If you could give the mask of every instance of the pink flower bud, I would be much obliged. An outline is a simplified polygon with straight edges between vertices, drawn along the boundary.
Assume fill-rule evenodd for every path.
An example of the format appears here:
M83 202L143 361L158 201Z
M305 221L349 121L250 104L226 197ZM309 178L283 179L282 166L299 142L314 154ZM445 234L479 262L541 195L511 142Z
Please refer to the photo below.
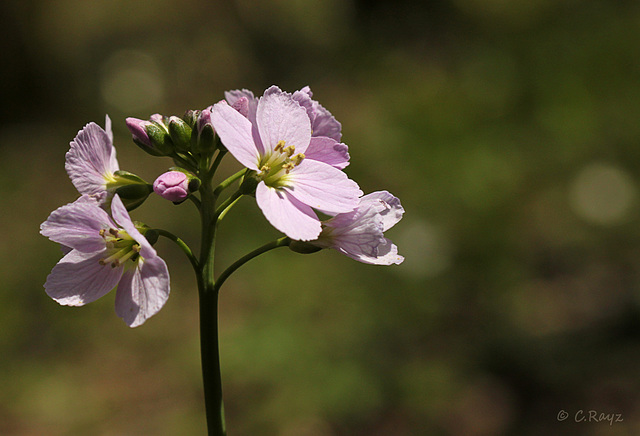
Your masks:
M152 185L155 193L168 200L174 202L182 202L190 195L189 186L189 179L187 175L180 171L169 171L159 176Z
M143 145L149 147L153 147L152 143L147 133L146 128L151 123L147 120L143 120L131 117L126 118L125 122L128 128L132 134L134 139Z

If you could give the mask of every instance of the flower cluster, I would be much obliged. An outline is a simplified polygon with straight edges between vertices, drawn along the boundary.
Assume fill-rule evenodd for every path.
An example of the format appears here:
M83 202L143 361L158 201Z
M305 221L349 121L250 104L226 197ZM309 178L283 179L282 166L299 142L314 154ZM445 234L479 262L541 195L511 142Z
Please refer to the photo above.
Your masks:
M295 252L310 253L329 247L363 263L384 265L399 264L404 260L396 247L383 233L400 220L404 211L398 199L384 190L364 195L357 183L344 172L350 161L349 149L342 141L341 124L316 100L308 86L290 94L273 85L259 97L245 89L226 92L224 99L202 110L189 110L181 117L155 114L145 120L132 117L125 119L134 143L151 156L170 157L175 165L150 184L134 174L119 169L109 117L104 129L91 122L77 133L66 156L66 169L80 196L77 200L54 211L41 226L41 233L63 247L64 255L45 282L45 291L60 304L78 306L94 301L116 287L116 312L131 327L138 326L161 309L169 295L169 274L166 265L152 246L160 235L170 237L187 254L197 274L202 274L214 260L205 250L197 258L179 238L167 232L132 221L128 212L141 205L153 192L177 205L192 199L203 220L203 250L212 248L217 224L242 196L253 196L267 221L286 236L273 246L288 246ZM245 168L213 188L213 177L222 159L228 152ZM237 191L221 203L216 204L223 191L238 181ZM207 287L204 278L197 284ZM217 290L227 275L215 285Z

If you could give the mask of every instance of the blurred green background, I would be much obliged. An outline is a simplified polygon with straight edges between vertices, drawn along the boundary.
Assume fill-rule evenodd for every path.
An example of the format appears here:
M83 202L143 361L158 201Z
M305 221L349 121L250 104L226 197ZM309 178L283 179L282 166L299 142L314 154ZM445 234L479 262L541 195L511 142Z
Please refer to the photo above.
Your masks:
M401 198L407 215L388 235L407 259L401 266L377 267L357 263L333 251L303 257L282 248L243 266L223 287L220 304L221 350L227 419L230 435L325 436L340 435L640 435L640 245L638 183L640 164L640 5L637 1L511 0L366 1L362 0L72 1L4 2L0 30L2 38L0 149L0 225L5 234L0 252L0 435L153 435L204 434L205 426L200 373L195 279L183 254L163 239L156 246L171 268L172 296L163 310L139 329L130 329L114 314L112 294L84 308L61 307L46 296L41 285L61 255L58 247L38 234L38 226L54 208L74 200L77 194L64 172L64 155L77 131L90 120L103 125L105 112L112 117L120 166L151 181L172 163L147 156L132 143L123 121L128 115L144 118L155 112L180 115L187 109L201 109L221 99L225 89L248 88L259 94L273 83L290 92L309 84L320 102L339 119L353 160L346 172L367 192L385 188ZM253 202L244 199L223 222L218 248L220 267L276 236ZM133 213L134 218L177 233L197 248L198 222L194 208L153 198ZM589 422L589 411L621 415L623 422ZM222 172L229 175L240 167L228 157Z

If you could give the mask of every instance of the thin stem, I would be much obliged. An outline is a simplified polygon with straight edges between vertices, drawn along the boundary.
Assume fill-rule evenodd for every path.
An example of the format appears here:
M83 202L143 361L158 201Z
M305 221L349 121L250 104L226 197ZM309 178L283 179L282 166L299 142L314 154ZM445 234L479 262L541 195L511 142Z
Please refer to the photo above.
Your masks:
M161 229L153 229L161 236L163 236L176 243L181 250L185 253L191 263L196 273L199 269L199 263L197 259L193 254L189 246L180 238L168 231Z
M242 169L231 176L222 182L216 187L214 191L214 195L217 197L220 193L234 182L240 178L246 173L247 169Z
M212 177L215 172L220 164L222 160L222 158L226 155L227 151L225 150L218 150L218 152L216 156L214 161L209 169L208 174L209 172L209 177Z
M198 198L193 195L189 195L188 198L188 199L194 203L196 207L200 210L201 206L201 202Z
M236 202L243 194L238 190L224 201L216 210L215 213L216 221L218 221L219 217L226 213Z
M240 267L252 259L275 248L287 246L291 243L291 239L287 237L283 237L268 243L258 248L247 254L235 262L222 272L216 281L214 287L216 294L228 277Z

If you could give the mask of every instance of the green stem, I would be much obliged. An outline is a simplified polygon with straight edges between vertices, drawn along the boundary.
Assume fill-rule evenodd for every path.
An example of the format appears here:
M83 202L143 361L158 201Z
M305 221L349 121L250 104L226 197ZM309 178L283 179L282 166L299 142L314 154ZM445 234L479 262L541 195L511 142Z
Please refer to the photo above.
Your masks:
M185 253L191 263L196 273L199 269L199 264L197 258L193 254L189 246L180 238L168 231L161 229L153 229L161 236L163 236L171 240L176 243L181 250Z
M242 169L225 180L218 185L214 191L214 193L217 197L220 193L234 182L243 176L247 171L247 169Z
M218 218L226 213L229 208L233 206L236 202L243 194L238 190L224 201L215 211L216 223Z
M275 248L287 246L291 243L291 239L287 237L283 237L268 243L252 251L236 261L220 274L214 285L214 289L218 292L222 285L230 275L247 262L252 259Z
M212 177L215 172L220 164L224 156L226 155L227 151L225 150L218 150L218 152L216 156L214 161L208 171L209 177Z
M217 305L218 297L214 277L214 257L217 215L215 208L215 198L211 184L212 171L205 175L200 189L201 199L201 226L202 230L201 249L197 279L199 294L201 358L208 434L212 436L222 436L226 435L222 395L222 385L219 354Z

